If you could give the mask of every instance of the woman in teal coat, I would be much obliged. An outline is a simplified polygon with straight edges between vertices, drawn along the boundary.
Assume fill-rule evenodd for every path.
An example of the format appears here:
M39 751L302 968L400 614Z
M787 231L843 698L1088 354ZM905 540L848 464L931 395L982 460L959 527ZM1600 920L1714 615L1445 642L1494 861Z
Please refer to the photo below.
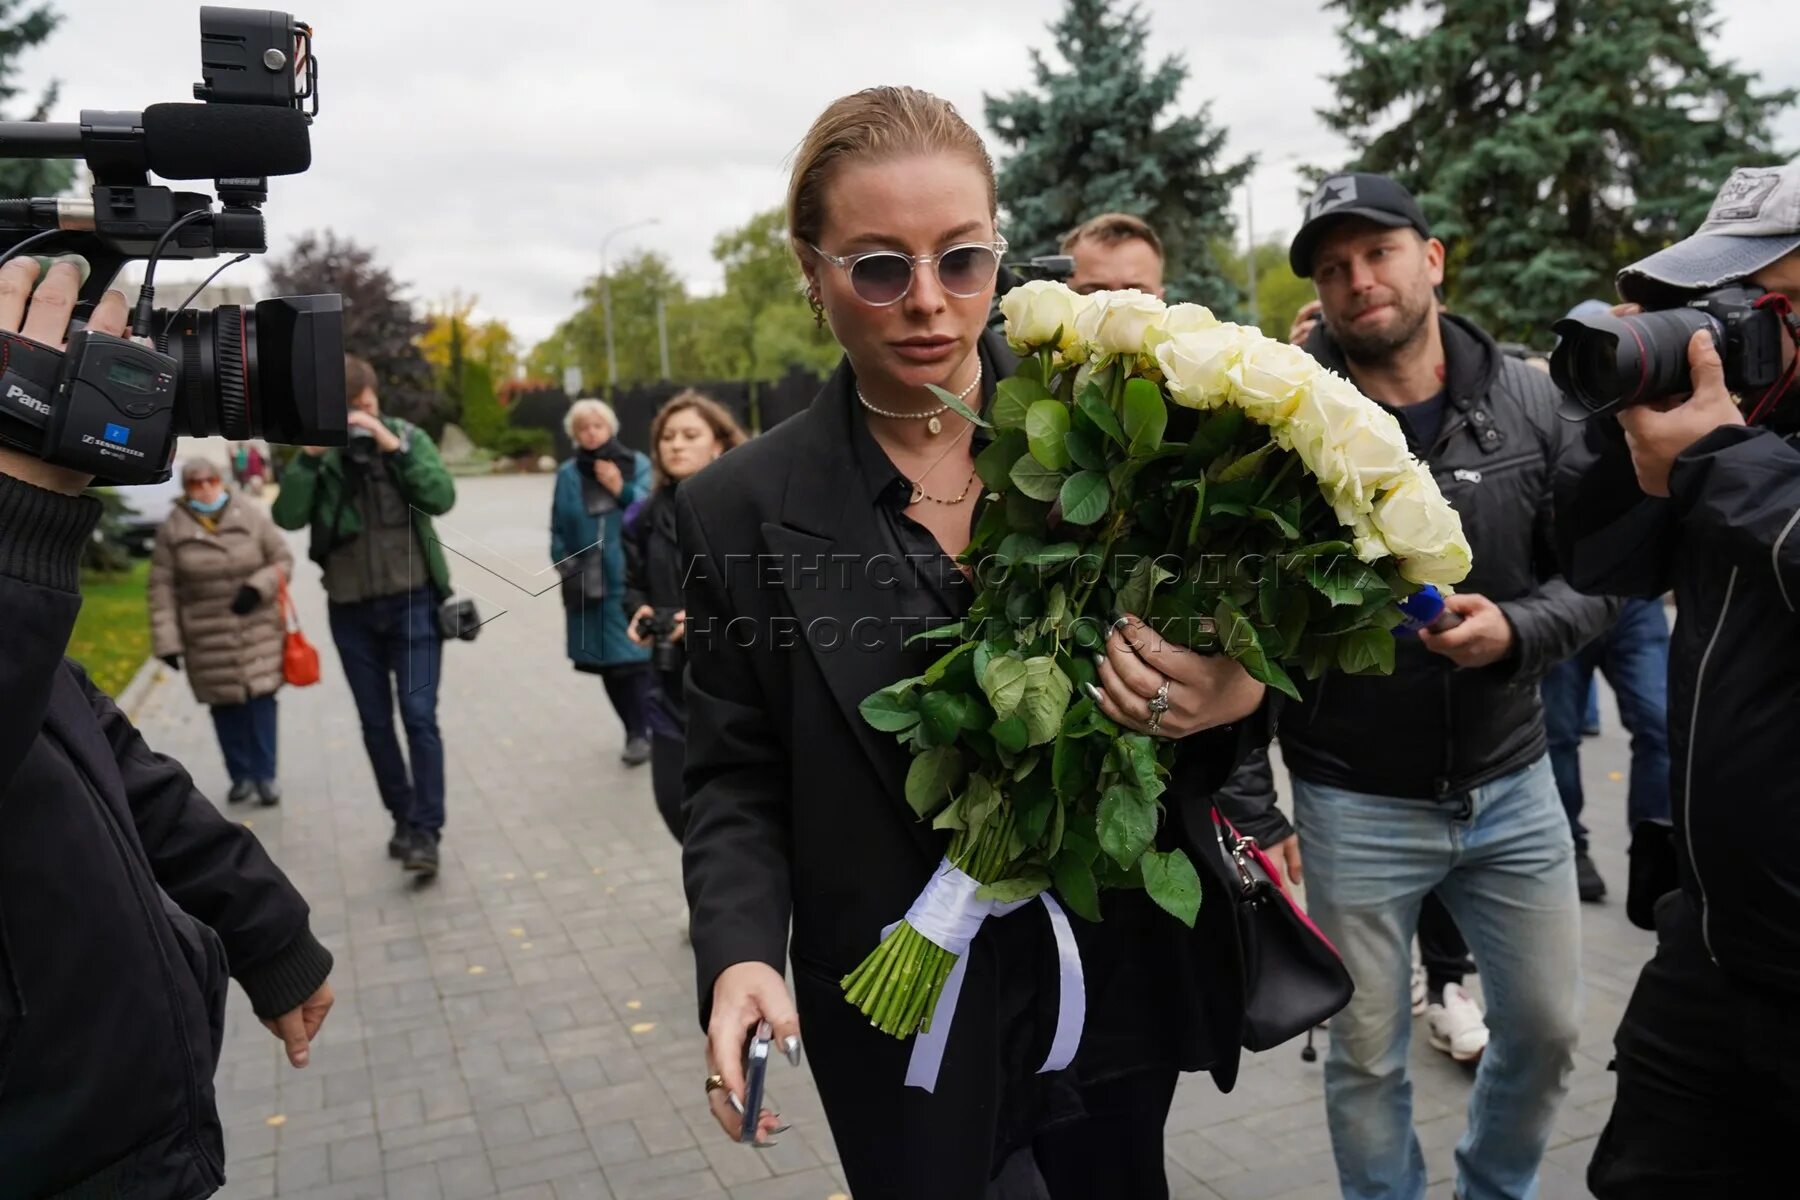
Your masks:
M558 469L551 518L551 557L561 570L568 654L576 670L599 674L627 736L622 760L633 767L647 761L650 753L647 718L650 678L647 650L630 641L624 607L626 569L622 530L624 510L653 489L650 461L644 454L630 450L616 441L617 417L607 403L583 398L571 406L564 423L577 452Z

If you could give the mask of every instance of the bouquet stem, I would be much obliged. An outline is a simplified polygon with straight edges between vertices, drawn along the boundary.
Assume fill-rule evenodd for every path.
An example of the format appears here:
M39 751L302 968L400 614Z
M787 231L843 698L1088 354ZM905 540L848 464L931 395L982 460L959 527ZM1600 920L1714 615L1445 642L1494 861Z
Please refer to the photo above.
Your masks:
M858 967L841 981L847 1000L883 1032L900 1039L931 1028L931 1018L957 956L932 943L902 919ZM978 829L973 837L962 831L953 836L949 856L953 864L982 884L997 882L1006 866L1013 821L1009 803Z

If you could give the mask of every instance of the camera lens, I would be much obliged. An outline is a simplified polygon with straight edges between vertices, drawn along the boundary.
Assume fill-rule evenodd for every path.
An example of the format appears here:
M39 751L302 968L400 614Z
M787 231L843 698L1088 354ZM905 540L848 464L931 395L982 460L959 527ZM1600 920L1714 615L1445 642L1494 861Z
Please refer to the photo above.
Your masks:
M1722 340L1724 328L1703 310L1680 308L1621 317L1611 315L1564 318L1552 327L1560 340L1551 357L1551 374L1558 386L1590 410L1627 406L1692 390L1686 348L1695 330L1706 329Z
M282 445L342 446L346 440L347 406L344 391L341 297L332 295L278 298L261 302L251 308L226 304L210 311L185 310L175 317L167 351L180 362L175 417L178 434L197 437L217 435L233 440L260 438ZM158 312L154 318L158 328L168 320L168 313Z

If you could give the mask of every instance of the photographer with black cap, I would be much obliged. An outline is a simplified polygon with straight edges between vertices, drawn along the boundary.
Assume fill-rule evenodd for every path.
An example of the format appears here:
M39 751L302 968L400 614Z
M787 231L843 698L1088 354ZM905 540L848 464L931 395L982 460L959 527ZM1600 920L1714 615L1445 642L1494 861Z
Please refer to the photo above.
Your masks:
M223 818L177 763L150 750L124 714L64 654L80 606L79 559L103 506L82 493L89 476L10 448L0 448L0 860L0 1193L8 1197L201 1197L222 1186L224 1150L212 1081L222 1043L227 977L238 979L259 1018L283 1041L292 1065L305 1067L311 1042L332 1004L330 954L309 931L308 906L246 828ZM74 267L58 263L39 281L35 261L17 257L0 268L0 330L53 349L62 347L80 282ZM88 328L116 336L125 330L125 302L115 291L96 307Z
M1673 393L1638 399L1588 420L1580 453L1566 460L1558 481L1559 541L1570 580L1581 589L1655 596L1673 587L1679 606L1670 652L1671 799L1681 886L1656 905L1658 951L1642 973L1615 1039L1619 1091L1590 1169L1589 1185L1599 1197L1686 1197L1765 1194L1800 1132L1800 789L1792 753L1800 693L1800 394L1795 385L1800 303L1800 159L1780 168L1741 168L1728 179L1698 233L1620 272L1624 356L1639 355L1630 381L1671 376ZM1774 382L1734 393L1728 382L1750 376ZM1727 317L1694 324L1695 304ZM1594 381L1596 362L1566 364Z

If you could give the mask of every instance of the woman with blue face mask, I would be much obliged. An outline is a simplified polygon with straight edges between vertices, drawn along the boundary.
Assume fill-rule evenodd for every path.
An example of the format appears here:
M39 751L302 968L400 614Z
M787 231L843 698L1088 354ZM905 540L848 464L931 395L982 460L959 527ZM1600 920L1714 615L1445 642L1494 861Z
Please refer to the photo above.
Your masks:
M149 583L153 653L173 669L185 668L196 699L210 707L231 783L227 800L238 804L256 796L265 807L279 803L281 794L276 777L277 719L275 694L284 682L282 661L285 627L279 597L282 584L292 573L292 556L282 535L260 504L227 491L219 468L204 459L188 461L181 469L183 493L155 537Z

